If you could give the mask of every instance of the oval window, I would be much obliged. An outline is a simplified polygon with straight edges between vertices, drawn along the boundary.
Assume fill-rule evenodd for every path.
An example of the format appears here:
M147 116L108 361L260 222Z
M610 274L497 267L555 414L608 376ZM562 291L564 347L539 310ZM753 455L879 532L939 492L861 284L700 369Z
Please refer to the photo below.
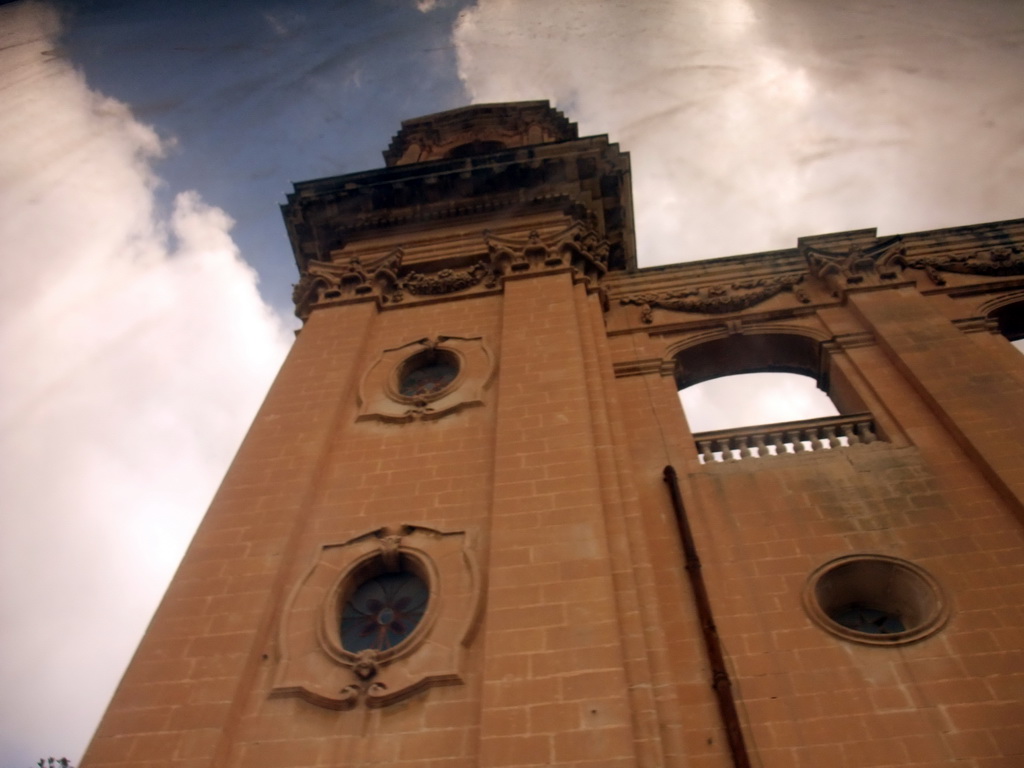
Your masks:
M383 651L395 647L407 638L421 621L427 606L429 592L424 581L411 572L381 574L362 583L344 604L340 622L341 643L344 650L355 653L365 650Z
M401 396L412 398L423 398L438 394L449 386L457 378L459 371L458 358L453 354L443 350L432 349L423 351L409 358L400 369L398 379L398 389Z

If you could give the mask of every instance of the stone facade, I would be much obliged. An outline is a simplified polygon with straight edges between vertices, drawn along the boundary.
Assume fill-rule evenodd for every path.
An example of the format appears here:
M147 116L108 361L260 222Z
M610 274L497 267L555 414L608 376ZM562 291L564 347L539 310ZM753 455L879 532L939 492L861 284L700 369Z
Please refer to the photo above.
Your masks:
M387 169L298 184L283 210L301 274L294 298L304 326L202 524L85 757L83 768L269 768L383 765L422 768L571 765L704 767L939 766L1018 768L1024 760L1024 359L1006 339L1024 332L1024 220L878 238L873 230L804 238L795 249L641 270L635 262L628 157L604 137L578 138L575 126L542 102L472 107L406 122L386 153ZM756 369L813 375L841 411L838 418L693 435L676 396L679 386ZM430 595L421 621L394 646L353 650L337 629L355 589L384 573L419 579ZM863 608L869 622L898 621L885 632L843 622Z

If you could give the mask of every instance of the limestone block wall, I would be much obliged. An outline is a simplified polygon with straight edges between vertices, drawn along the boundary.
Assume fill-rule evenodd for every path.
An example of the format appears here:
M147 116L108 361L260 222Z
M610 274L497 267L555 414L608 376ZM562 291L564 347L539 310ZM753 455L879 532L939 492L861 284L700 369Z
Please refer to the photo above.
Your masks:
M968 322L1006 283L951 296L936 292L932 280L918 279L900 286L832 291L808 279L806 304L785 294L720 320L710 312L659 311L646 321L630 301L614 305L608 318L618 394L651 560L636 567L659 575L655 612L664 618L681 605L684 615L663 621L677 701L691 702L709 673L694 643L692 600L679 573L681 558L661 476L663 464L674 464L681 474L683 497L693 526L754 765L929 765L1013 766L1022 759L1024 628L1019 606L1024 594L1024 551L1018 491L1022 417L1024 357L982 323ZM785 333L817 339L825 356L818 366L870 410L879 426L880 441L848 448L704 463L675 398L675 354L713 339L742 336L774 343ZM905 645L871 645L834 636L809 614L804 604L810 578L825 563L854 556L879 556L913 563L935 578L948 611L937 632ZM721 725L706 711L703 731L685 718L687 764L722 764ZM709 263L678 268L704 280L717 268ZM639 279L670 282L669 269Z
M543 103L479 106L409 122L395 139L388 169L299 184L285 211L301 274L294 298L305 325L211 506L83 761L83 768L273 768L386 765L407 768L578 766L665 768L916 766L1017 768L1024 752L1024 359L998 331L1024 324L1024 220L881 239L869 230L803 239L796 249L638 271L634 268L628 158L604 137L577 139L574 127ZM678 387L746 369L796 371L813 376L843 412L864 422L840 444L844 417L801 433L824 445L767 456L766 428L700 447L678 402ZM422 619L393 646L348 648L339 627L353 593L379 576L418 578L428 598ZM828 617L876 596L910 625L905 636L881 640ZM697 610L664 469L674 466L713 615ZM714 629L721 643L746 757L728 743L705 638ZM425 390L405 386L413 370L438 379ZM380 608L374 621L389 627L394 614Z

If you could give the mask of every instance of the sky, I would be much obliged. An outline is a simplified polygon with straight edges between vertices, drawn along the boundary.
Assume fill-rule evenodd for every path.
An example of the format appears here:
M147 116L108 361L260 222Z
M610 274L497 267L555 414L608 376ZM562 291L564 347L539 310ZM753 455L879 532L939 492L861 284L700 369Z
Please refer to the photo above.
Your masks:
M0 4L0 530L0 768L31 766L40 755L79 758L202 514L290 344L296 326L288 296L297 276L278 208L293 182L375 168L402 119L479 102L548 99L588 135L606 133L631 154L639 257L642 266L793 247L798 236L873 227L886 234L1021 217L1024 162L1024 4L1017 0L605 0L222 0L216 4L192 0L22 0ZM742 400L747 423L777 421L762 402L784 402L796 419L806 398L789 390L745 383L732 393L700 396L686 406L694 430L712 428Z

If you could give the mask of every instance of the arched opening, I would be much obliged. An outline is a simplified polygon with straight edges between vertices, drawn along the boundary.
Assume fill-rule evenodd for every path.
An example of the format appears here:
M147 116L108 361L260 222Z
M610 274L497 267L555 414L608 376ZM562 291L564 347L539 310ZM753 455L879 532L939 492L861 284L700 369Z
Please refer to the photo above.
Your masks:
M844 447L876 439L874 422L863 403L841 372L833 369L824 344L806 335L778 334L736 335L712 340L680 350L676 359L676 382L680 392L680 400L704 463L749 457L760 457Z
M1018 351L1024 354L1024 301L1020 301L997 308L988 316L996 322L1000 333L1011 342Z
M826 393L819 389L815 380L806 375L776 372L763 372L720 376L688 387L680 391L680 399L692 431L698 433L753 425L799 421L840 415L839 411Z

